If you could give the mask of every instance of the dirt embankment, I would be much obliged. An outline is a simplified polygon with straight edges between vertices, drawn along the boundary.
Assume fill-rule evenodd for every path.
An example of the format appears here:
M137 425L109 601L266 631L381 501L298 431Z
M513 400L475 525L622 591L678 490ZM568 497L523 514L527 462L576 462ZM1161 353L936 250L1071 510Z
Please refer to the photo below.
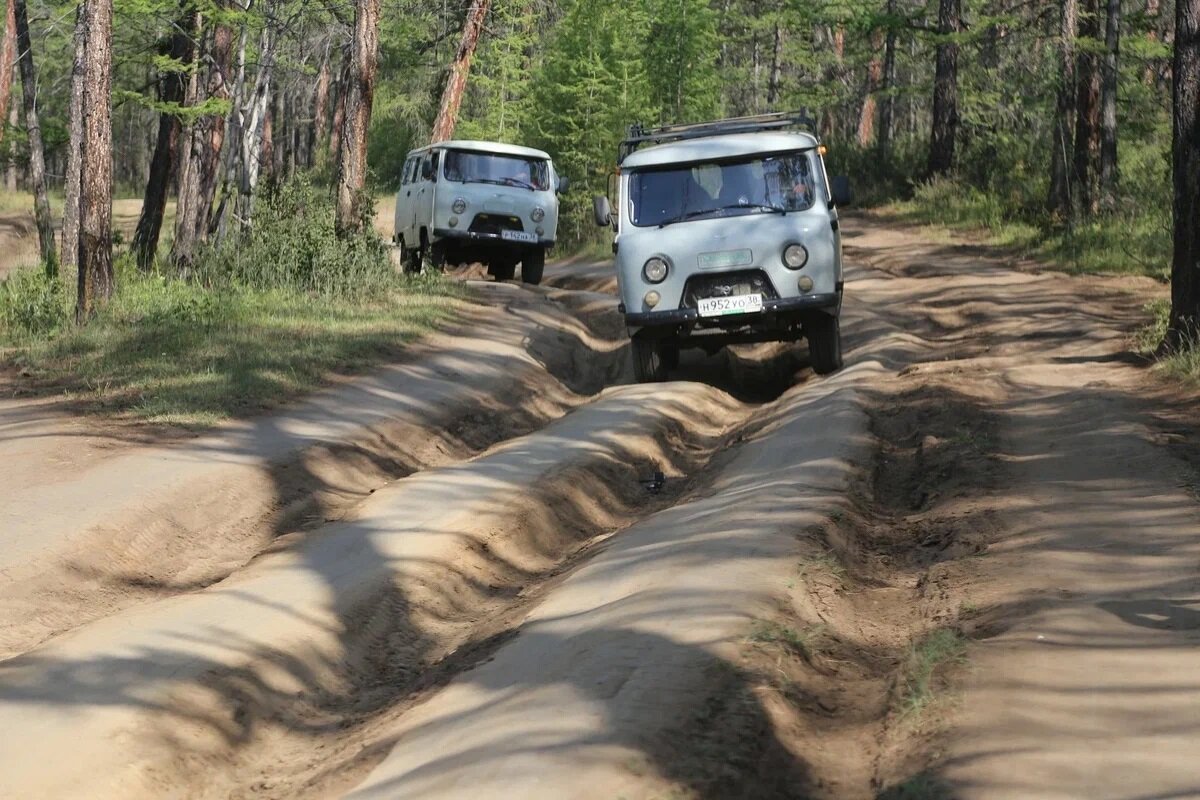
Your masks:
M496 308L478 317L499 335L487 346L468 330L433 343L409 364L369 385L346 426L321 428L353 394L329 392L289 435L309 435L288 463L303 479L274 478L265 510L242 515L209 503L194 518L235 534L177 536L148 524L140 553L173 553L165 562L137 554L123 566L162 573L105 606L102 582L52 570L59 612L101 598L91 622L0 664L0 729L22 746L0 748L0 784L7 793L223 797L442 796L773 798L1183 796L1198 785L1192 761L1200 697L1188 677L1195 637L1196 506L1194 428L1178 397L1147 390L1149 378L1126 344L1149 286L1053 275L980 248L927 243L918 233L863 219L848 221L847 370L829 379L811 379L803 348L755 348L718 359L686 359L677 383L599 391L620 379L622 334L604 264L571 264L544 290L491 287ZM194 585L167 581L195 548L228 562ZM253 493L269 458L226 465ZM51 436L43 447L23 438L26 456L70 445ZM67 745L76 756L70 768L44 770ZM23 615L35 619L40 597L30 593ZM150 506L127 519L152 519Z

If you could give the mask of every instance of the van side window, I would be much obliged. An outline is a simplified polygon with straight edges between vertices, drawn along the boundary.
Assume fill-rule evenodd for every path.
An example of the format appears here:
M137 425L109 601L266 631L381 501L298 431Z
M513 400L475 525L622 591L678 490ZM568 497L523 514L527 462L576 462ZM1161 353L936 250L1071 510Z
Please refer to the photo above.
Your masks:
M414 170L415 158L410 156L405 162L402 173L402 185L408 185L412 183L412 177Z
M436 183L439 171L440 151L436 151L432 153L431 160L431 169L430 180Z

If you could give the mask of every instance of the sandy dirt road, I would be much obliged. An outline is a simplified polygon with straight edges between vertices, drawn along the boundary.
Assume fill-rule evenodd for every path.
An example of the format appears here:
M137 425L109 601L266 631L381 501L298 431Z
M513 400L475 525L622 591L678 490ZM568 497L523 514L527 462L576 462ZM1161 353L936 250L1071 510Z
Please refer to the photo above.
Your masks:
M1200 525L1194 400L1162 384L1127 350L1145 300L1162 288L1127 280L1067 278L978 247L931 242L918 233L864 217L848 220L847 369L822 380L807 370L805 348L762 347L715 359L687 358L675 383L629 387L610 271L604 263L559 265L539 291L487 284L462 329L433 340L378 378L334 389L283 415L167 446L104 439L36 402L0 407L0 462L7 471L0 616L0 795L58 797L499 797L562 798L1181 797L1199 795ZM929 641L966 642L935 664ZM71 504L83 491L103 502Z

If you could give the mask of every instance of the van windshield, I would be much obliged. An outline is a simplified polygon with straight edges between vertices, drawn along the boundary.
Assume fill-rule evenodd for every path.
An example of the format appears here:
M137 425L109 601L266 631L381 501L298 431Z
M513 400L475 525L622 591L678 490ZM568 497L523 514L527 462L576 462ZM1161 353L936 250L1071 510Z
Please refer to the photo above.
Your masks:
M447 180L465 183L488 183L544 191L549 189L549 171L548 162L544 160L480 152L449 150L445 157L444 175Z
M630 173L631 222L636 226L666 225L687 220L807 210L815 202L814 175L809 151L734 160L689 164L685 166L649 169Z

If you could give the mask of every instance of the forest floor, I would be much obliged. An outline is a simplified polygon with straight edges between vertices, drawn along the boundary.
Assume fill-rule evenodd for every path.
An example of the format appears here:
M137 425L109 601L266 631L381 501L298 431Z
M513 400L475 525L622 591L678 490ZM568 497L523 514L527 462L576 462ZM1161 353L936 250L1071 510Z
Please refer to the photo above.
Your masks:
M1200 795L1200 663L1200 438L1195 391L1165 382L1131 347L1161 286L1145 278L1072 278L979 245L930 240L921 230L863 215L847 219L846 369L826 379L812 376L805 347L762 346L684 362L671 384L632 386L610 264L581 261L551 265L542 289L470 279L474 299L461 319L370 378L341 383L277 413L219 426L205 436L165 443L100 417L69 413L50 399L0 400L0 796L727 798L1150 798Z

